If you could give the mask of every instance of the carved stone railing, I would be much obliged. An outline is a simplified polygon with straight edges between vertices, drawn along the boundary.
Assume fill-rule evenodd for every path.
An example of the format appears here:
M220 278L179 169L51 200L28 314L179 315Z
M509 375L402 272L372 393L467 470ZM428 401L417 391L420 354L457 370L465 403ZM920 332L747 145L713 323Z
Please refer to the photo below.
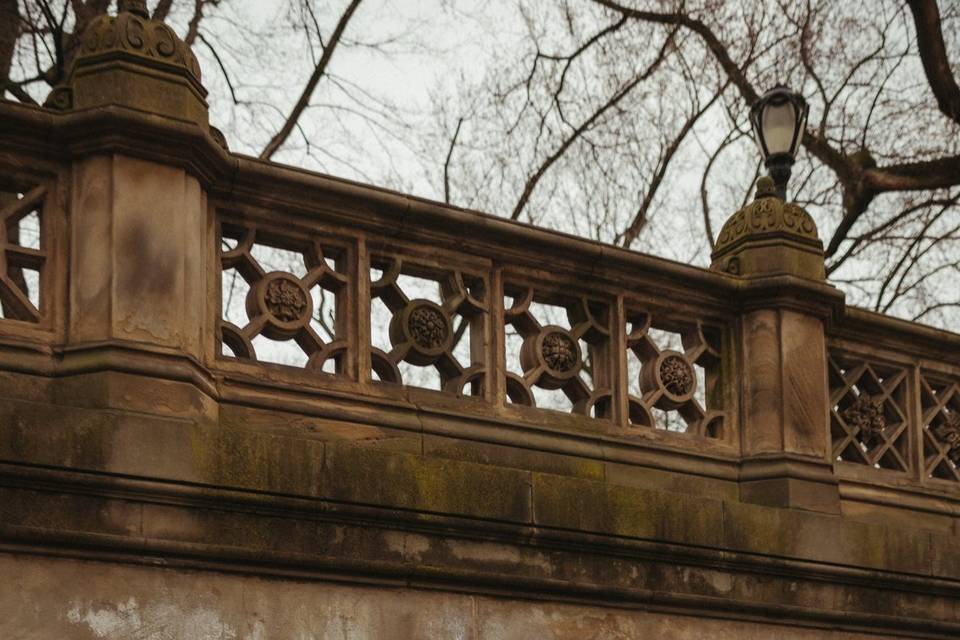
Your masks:
M169 124L154 134L149 123L118 112L59 114L7 104L2 177L0 293L5 369L54 372L88 365L66 356L104 347L138 350L160 334L150 351L170 350L164 370L230 402L334 416L353 410L393 428L452 433L498 443L523 443L537 432L541 448L570 453L591 442L591 454L739 482L744 496L752 481L766 502L772 477L839 486L840 495L860 496L864 485L952 494L958 481L960 395L957 336L852 310L845 312L838 292L812 279L773 274L726 274L733 259L719 258L720 270L700 269L407 196L229 154L213 139L182 132L188 154L165 157L206 183L206 212L197 220L207 237L191 239L189 295L201 300L141 332L119 324L120 315L142 313L148 325L169 309L151 315L142 292L108 310L97 297L103 287L138 289L145 275L131 230L101 257L95 254L103 232L120 230L69 212L100 197L100 166L89 130L102 147L157 158L168 151ZM794 446L790 464L818 465L819 471L770 470L770 455ZM738 266L755 270L756 250L735 237L737 216L725 246L739 247ZM764 391L764 384L796 378L811 398L792 410L790 384ZM815 395L823 379L824 453L817 453ZM830 358L814 357L826 325ZM784 358L787 336L798 336L796 356ZM79 169L68 169L76 155L91 158ZM127 131L124 137L99 135L108 127ZM774 440L767 433L774 422L783 425ZM112 250L115 270L104 281ZM170 246L185 251L183 241L172 237ZM167 232L162 220L151 233ZM897 502L896 490L882 501Z
M244 193L214 194L210 201L217 215L220 277L211 278L211 298L221 301L212 366L226 374L256 376L269 369L271 378L319 390L344 390L374 399L409 400L423 410L458 411L548 427L565 426L589 433L636 441L652 438L680 446L722 448L734 455L737 437L734 351L729 349L736 308L730 304L731 282L717 275L474 213L305 174L288 173L288 179L304 181L303 198L278 197L273 188L261 188L265 166L241 159L250 177Z
M836 511L837 486L846 481L951 493L960 479L960 404L957 336L850 310L837 290L823 283L823 251L808 213L775 197L770 185L761 180L756 201L731 217L721 232L711 270L700 269L432 202L232 154L208 123L195 58L147 51L149 83L167 83L178 100L136 91L138 51L98 36L78 59L72 77L50 103L57 111L4 104L0 164L0 333L5 368L52 373L115 365L79 353L138 354L142 367L191 382L212 397L253 405L339 416L351 411L399 429L446 432L513 445L543 435L540 448L602 456L738 482L745 499L792 504L811 491L820 495L805 506ZM109 76L117 95L93 91ZM140 25L144 17L130 9L122 20ZM150 33L167 38L169 30L160 24ZM97 29L113 29L108 18Z
M850 309L841 322L831 330L829 340L829 374L831 443L838 474L853 483L881 483L893 486L908 485L954 495L960 484L960 336L856 309Z

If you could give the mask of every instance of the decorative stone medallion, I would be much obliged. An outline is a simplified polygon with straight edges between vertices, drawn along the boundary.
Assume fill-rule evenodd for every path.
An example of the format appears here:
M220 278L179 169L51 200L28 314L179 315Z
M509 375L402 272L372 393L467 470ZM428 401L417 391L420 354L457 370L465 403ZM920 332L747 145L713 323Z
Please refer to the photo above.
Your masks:
M960 412L952 411L945 420L932 429L934 435L940 443L948 447L947 457L955 464L960 465Z
M549 325L541 328L537 333L530 333L525 336L520 352L520 362L525 375L529 375L538 371L534 385L546 389L560 389L578 375L582 367L581 349L577 341L566 328L555 325Z
M843 411L842 416L849 427L856 428L861 440L865 445L870 446L879 441L883 430L887 427L882 397L865 393L860 393L854 402Z
M283 322L292 322L302 318L308 305L307 297L301 286L290 278L278 278L269 282L264 295L266 308L273 317Z
M693 391L696 381L694 372L685 358L677 355L670 355L661 360L659 372L661 381L665 389L675 396L686 396Z
M250 288L247 296L246 305L248 316L251 320L258 317L264 317L266 321L262 331L268 338L281 341L293 338L309 323L313 310L313 304L308 292L297 278L289 273L276 271L266 274Z
M677 410L692 401L697 388L696 372L683 353L672 350L665 350L643 362L640 372L640 389L645 394L653 394L656 398L654 405L658 408L665 411Z
M543 360L548 367L554 371L562 373L566 373L573 370L578 365L578 349L572 338L565 333L558 331L552 331L545 335L541 343L541 353Z
M431 306L417 306L408 316L408 329L413 342L425 349L434 349L443 345L448 336L449 330L447 321L442 311Z
M451 348L453 337L451 321L447 313L435 302L425 299L416 299L408 302L393 315L388 329L392 346L405 349L404 360L418 366L426 366L434 363Z

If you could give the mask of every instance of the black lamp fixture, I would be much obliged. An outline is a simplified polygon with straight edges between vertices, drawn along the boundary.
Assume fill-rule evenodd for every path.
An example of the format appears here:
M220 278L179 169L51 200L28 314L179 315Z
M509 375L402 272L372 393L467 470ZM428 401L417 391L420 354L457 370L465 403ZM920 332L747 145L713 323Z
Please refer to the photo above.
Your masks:
M809 108L803 97L783 85L778 84L758 99L752 106L750 112L750 119L756 137L764 157L766 167L775 184L778 196L782 199L786 200L786 188L805 128Z

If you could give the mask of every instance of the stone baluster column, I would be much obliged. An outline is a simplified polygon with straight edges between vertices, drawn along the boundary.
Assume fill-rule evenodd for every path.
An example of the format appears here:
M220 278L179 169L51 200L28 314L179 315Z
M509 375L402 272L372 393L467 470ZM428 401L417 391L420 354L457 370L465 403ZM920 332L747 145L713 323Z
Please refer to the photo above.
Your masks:
M823 248L813 219L800 206L778 199L772 179L760 178L755 200L732 216L724 225L712 257L712 269L739 276L741 285L740 364L742 466L741 471L741 500L769 505L832 512L839 511L839 499L830 448L825 333L825 323L843 306L843 294L825 283Z

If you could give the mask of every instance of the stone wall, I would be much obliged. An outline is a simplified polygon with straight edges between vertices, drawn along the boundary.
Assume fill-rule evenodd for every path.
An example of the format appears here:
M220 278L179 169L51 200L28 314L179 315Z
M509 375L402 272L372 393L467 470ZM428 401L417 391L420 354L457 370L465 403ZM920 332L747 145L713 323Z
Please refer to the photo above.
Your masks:
M404 585L364 586L289 578L263 578L250 575L42 557L1 555L0 568L9 594L0 599L0 633L7 638L61 638L75 640L183 639L200 640L265 640L270 637L295 640L634 640L641 638L666 638L678 640L864 640L889 636L838 631L814 625L809 628L684 615L664 611L590 606L507 597L497 598L411 587Z
M95 21L89 47L46 108L0 103L0 587L0 638L557 638L960 638L960 336L846 307L841 293L824 281L822 247L811 218L760 182L756 200L729 218L711 269L699 269L393 192L232 154L208 121L197 61L164 25L149 21L141 3L127 3L119 18Z

